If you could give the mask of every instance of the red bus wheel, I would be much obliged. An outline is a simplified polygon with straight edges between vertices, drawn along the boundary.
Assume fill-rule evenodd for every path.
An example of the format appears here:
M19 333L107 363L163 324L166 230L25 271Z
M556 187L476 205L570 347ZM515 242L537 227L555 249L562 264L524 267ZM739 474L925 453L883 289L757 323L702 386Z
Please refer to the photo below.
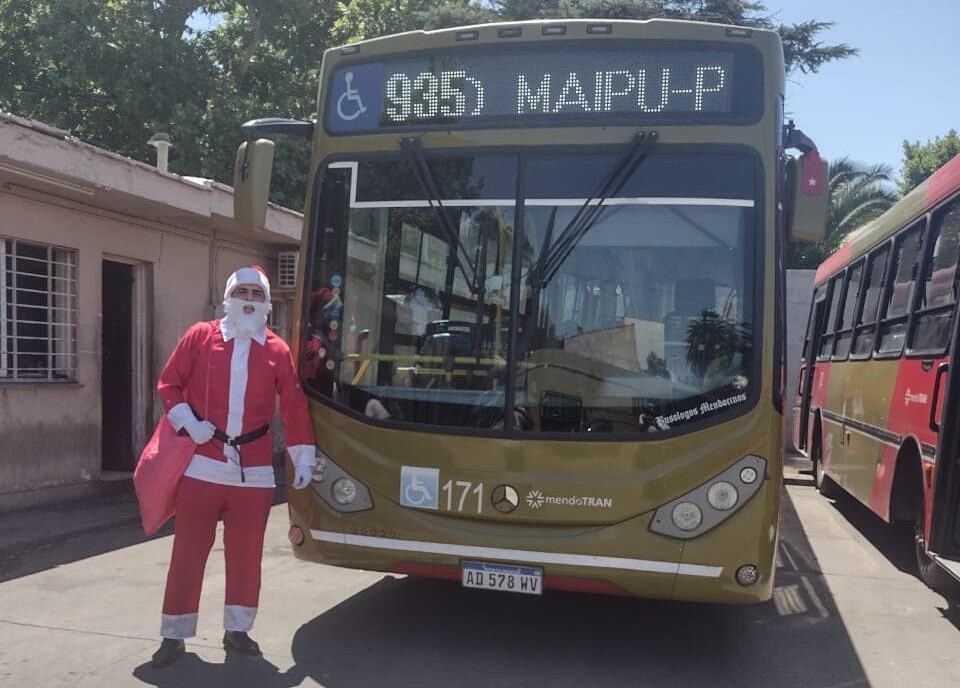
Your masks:
M813 458L814 467L815 482L817 490L826 498L835 499L839 497L842 491L838 484L831 478L826 473L823 467L822 454L822 442L819 422L817 422L814 433L812 450L811 454Z

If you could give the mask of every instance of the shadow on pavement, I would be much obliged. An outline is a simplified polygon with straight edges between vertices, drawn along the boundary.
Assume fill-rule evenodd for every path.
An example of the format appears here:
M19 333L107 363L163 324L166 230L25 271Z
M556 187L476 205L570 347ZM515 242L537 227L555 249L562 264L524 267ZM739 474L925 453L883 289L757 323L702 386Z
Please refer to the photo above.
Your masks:
M784 564L778 573L776 592L771 603L740 607L643 600L548 592L544 597L511 596L462 589L454 584L419 580L386 578L302 626L295 635L292 650L297 672L329 688L365 686L602 686L792 686L845 687L869 685L843 622L818 572L801 564L813 554L789 500L785 494Z
M0 583L26 576L102 554L173 534L172 521L151 537L146 537L140 524L133 525L128 523L120 526L106 526L100 532L89 532L48 543L0 558Z
M31 513L43 514L44 518L60 519L59 531L36 540L28 540L15 551L0 551L0 583L15 579L173 534L174 520L169 520L156 534L146 537L141 526L135 498L132 494L113 498L115 503L82 501L5 514L0 514L0 531L10 524L14 527L28 528ZM101 518L97 526L76 530L70 515L91 507L95 509L113 510ZM275 467L278 487L275 492L273 505L286 503L284 475L281 467Z
M898 570L918 577L918 571L914 549L913 524L888 524L852 496L844 492L834 500L830 500L837 511Z
M254 658L232 653L226 653L224 663L220 664L206 662L194 653L188 652L174 664L162 669L153 669L148 662L140 665L133 671L133 675L144 683L162 688L213 688L224 686L243 688L290 688L301 684L306 675L295 666L286 672L282 672L266 658Z
M902 523L888 524L856 499L844 491L833 502L834 507L858 532L867 541L898 570L918 578L919 576L914 547L914 532L912 523ZM946 606L939 611L960 631L960 584L953 584L937 593L944 597Z

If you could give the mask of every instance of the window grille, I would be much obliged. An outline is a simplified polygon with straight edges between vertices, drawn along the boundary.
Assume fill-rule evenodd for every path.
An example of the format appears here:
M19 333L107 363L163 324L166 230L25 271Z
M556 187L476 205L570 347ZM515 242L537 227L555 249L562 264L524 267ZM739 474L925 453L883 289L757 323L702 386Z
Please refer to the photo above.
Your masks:
M295 289L298 265L298 257L299 253L296 251L282 251L278 253L278 278L277 287L280 289Z
M77 340L77 255L76 251L47 245L0 237L0 382L58 381L68 382L77 380L76 344Z

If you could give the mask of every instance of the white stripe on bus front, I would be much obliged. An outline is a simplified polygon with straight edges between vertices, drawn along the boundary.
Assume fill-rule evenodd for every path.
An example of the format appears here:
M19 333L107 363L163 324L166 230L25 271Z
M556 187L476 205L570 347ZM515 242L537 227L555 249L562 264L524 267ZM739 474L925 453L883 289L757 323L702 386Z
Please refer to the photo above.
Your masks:
M614 197L603 200L603 206L630 205L667 205L743 207L752 208L756 203L750 199L739 199L684 197ZM526 206L582 206L588 199L574 199L568 198L546 199L529 198L524 201ZM590 206L599 204L599 199L591 199Z
M434 206L440 205L451 208L460 207L513 207L516 202L512 199L442 199L439 204L434 202ZM355 209L372 208L423 208L432 207L428 200L390 200L386 201L352 201L350 207Z
M699 198L647 197L617 197L604 200L603 206L650 205L672 205L690 207L737 207L752 208L755 201L744 199ZM386 201L351 201L351 208L424 208L432 206L428 200L388 200ZM446 207L513 207L516 202L512 199L444 199L439 202ZM525 205L531 207L582 207L587 199L565 198L556 199L526 199ZM595 206L599 204L599 199L592 199L588 205Z
M604 200L604 206L633 205L662 205L738 207L753 208L756 201L749 199L662 197L615 197ZM329 163L328 169L347 169L351 171L350 208L406 208L429 207L431 203L425 199L382 201L357 201L358 178L358 161L344 161ZM511 207L515 205L515 199L452 199L440 201L442 205L452 207L481 207L500 206ZM527 206L567 206L580 207L586 202L587 198L562 198L528 199L524 200ZM600 199L591 199L590 205L597 205Z
M310 530L311 536L316 540L344 545L412 552L515 561L525 563L552 564L628 570L716 578L722 574L722 567L717 566L625 558L498 548L384 538L358 535L330 531Z

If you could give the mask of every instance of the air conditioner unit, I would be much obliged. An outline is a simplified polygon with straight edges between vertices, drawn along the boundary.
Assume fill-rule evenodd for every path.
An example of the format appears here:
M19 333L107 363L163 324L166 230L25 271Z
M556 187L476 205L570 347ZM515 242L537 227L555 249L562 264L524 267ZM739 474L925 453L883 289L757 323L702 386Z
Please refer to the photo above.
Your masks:
M299 251L280 251L277 256L278 268L278 275L277 288L281 290L292 290L296 288L296 281L298 269L298 265Z

